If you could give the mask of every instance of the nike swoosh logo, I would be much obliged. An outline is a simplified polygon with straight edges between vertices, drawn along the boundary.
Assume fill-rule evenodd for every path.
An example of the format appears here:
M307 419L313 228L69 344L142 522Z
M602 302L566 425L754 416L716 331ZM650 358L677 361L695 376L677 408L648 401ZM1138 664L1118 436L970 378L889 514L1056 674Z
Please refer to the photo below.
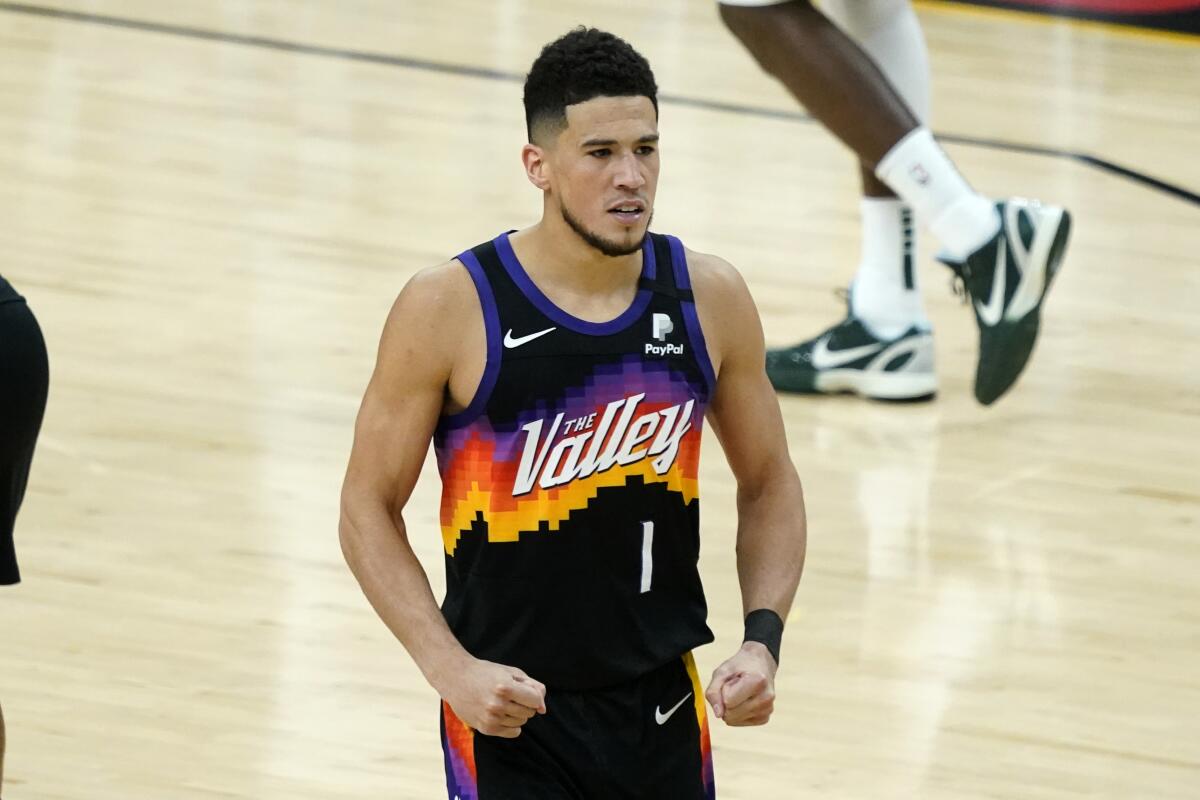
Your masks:
M690 692L665 714L661 712L660 707L656 706L655 713L655 721L660 726L666 723L683 704L687 700L692 697L692 693Z
M818 341L812 353L812 364L817 369L825 369L836 368L877 352L883 349L884 343L879 343L833 351L828 348L829 333Z
M1000 321L1003 313L1004 298L1006 289L1006 262L1007 246L1006 237L1002 234L998 248L991 294L986 305L975 302L976 309L982 322L990 327L997 325Z
M556 330L556 326L521 337L514 338L512 330L508 330L504 339L504 346L510 349L518 347Z

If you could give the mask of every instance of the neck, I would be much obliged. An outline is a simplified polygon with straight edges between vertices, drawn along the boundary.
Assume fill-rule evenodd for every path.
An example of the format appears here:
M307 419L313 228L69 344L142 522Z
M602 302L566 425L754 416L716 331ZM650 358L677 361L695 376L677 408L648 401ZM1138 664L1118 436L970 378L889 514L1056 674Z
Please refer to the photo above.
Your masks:
M559 210L547 208L541 221L510 236L510 241L523 266L537 284L550 283L574 293L602 295L620 292L635 287L642 270L642 253L640 249L629 255L616 257L606 256L586 242L564 221Z

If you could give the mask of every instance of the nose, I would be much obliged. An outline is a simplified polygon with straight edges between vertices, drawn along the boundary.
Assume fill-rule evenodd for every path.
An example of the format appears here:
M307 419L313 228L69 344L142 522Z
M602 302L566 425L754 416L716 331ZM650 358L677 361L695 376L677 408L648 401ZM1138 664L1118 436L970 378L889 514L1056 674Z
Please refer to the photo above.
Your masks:
M634 154L630 153L621 158L617 167L615 178L616 187L623 190L638 190L647 183L642 170L642 165Z

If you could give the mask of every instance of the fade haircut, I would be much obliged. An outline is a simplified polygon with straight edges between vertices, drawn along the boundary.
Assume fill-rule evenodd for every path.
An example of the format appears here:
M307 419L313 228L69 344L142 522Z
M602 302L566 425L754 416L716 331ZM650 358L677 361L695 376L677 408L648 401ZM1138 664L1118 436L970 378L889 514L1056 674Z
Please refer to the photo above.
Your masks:
M600 97L646 96L652 102L657 117L658 110L656 82L648 62L626 41L608 32L580 26L545 46L531 67L524 84L524 102L529 142L545 144L548 137L555 136L566 128L566 107Z

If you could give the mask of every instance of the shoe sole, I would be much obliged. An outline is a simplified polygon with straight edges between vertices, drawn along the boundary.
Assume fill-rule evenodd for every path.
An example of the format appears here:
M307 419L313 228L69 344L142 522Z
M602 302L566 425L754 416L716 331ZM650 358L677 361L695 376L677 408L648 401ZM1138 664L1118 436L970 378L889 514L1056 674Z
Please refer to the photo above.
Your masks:
M915 402L931 400L936 396L937 384L936 375L931 373L914 374L865 373L860 370L827 370L817 374L815 380L817 394L850 393L876 400L904 402Z
M1006 393L1015 383L1030 359L1040 328L1040 311L1059 269L1068 243L1071 226L1071 216L1067 210L1061 208L1057 230L1046 260L1046 273L1041 293L1035 306L1020 319L1012 321L1003 320L993 327L981 327L979 349L998 350L1008 356L1005 360L991 359L992 369L984 372L982 358L978 365L975 386L976 399L983 405L990 405Z

